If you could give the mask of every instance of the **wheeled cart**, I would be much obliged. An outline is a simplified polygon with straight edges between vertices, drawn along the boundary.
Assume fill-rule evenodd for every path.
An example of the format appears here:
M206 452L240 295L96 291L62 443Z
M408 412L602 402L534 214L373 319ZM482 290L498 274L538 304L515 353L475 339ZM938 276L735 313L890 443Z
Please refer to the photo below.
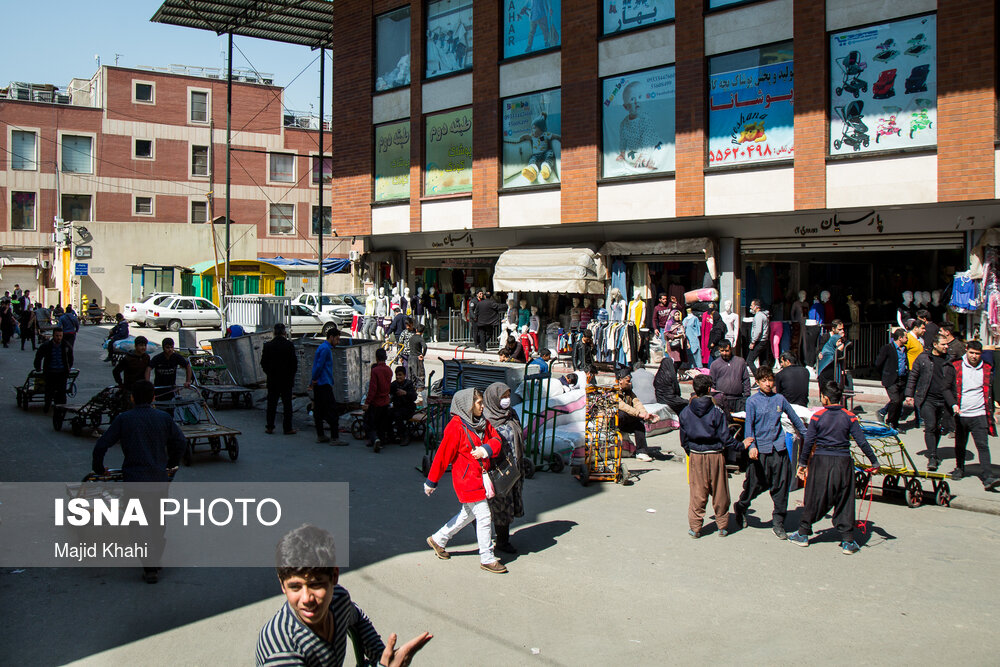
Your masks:
M17 407L27 410L32 400L43 400L45 393L45 384L44 373L41 371L31 370L23 384L14 387ZM79 374L79 369L71 368L67 377L67 396L72 397L77 394L76 380Z
M232 461L236 461L239 455L239 445L237 436L242 434L240 430L220 424L204 399L195 388L177 387L174 400L154 403L154 407L169 412L184 434L187 444L183 457L183 465L190 466L197 448L208 448L212 454L218 456L224 447Z
M625 484L629 477L628 469L622 461L622 436L618 427L618 408L621 392L617 386L607 387L599 387L587 386L587 396L584 461L578 466L573 466L572 472L584 487L591 481L613 481L620 484Z
M924 503L925 496L930 496L935 504L946 507L950 505L951 496L946 474L919 470L896 431L890 427L879 423L862 421L861 426L869 443L882 464L872 475L865 471L871 464L856 444L852 444L851 452L855 467L855 480L856 494L860 499L872 481L872 476L882 476L881 488L883 497L890 495L901 495L909 507L917 507ZM921 480L929 480L931 484L931 493L926 493Z

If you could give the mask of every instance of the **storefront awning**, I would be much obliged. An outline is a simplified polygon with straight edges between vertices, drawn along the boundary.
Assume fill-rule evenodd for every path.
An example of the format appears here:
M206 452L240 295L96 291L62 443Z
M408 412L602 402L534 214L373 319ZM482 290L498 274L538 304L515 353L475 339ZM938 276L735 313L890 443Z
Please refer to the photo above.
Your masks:
M0 258L0 269L7 266L35 267L39 267L40 264L37 258L13 257L5 256Z
M641 241L608 241L599 249L602 255L614 257L653 255L690 255L695 254L704 256L710 274L713 280L717 278L715 257L715 243L713 239L705 237Z
M494 291L506 291L554 293L604 294L607 272L600 255L588 248L516 248L505 251L497 261L493 281Z

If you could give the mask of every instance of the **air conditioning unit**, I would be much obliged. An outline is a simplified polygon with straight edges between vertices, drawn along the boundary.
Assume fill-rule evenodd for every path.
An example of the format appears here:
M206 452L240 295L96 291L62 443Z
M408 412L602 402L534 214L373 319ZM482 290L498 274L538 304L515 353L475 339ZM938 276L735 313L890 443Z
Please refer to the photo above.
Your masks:
M352 262L356 262L360 260L361 254L358 250L351 250L349 253L349 260Z

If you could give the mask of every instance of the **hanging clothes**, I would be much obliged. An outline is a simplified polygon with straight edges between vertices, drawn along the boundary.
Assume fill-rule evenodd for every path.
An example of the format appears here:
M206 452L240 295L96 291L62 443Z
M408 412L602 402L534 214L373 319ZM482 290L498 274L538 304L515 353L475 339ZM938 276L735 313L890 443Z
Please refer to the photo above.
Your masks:
M647 264L643 262L638 262L633 264L632 271L633 296L638 293L639 298L646 300L650 299L651 295L648 283L648 273Z
M625 262L620 258L613 260L611 267L611 277L610 286L605 297L605 302L611 304L611 290L617 288L625 300L628 298L627 289L627 270Z
M712 310L706 310L701 317L702 324L700 344L701 342L701 356L703 363L707 366L711 362L709 342L711 330L713 325Z

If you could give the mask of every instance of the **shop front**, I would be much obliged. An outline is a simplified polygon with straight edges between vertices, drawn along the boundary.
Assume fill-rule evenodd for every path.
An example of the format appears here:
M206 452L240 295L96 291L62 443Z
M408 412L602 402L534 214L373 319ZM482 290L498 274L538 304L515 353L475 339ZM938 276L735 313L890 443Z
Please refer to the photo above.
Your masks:
M408 250L405 255L405 286L416 300L411 307L411 314L430 329L431 339L443 342L466 343L473 341L472 330L468 320L468 301L478 288L491 289L496 264L504 248L480 248L469 247L458 249ZM435 302L438 312L437 320L430 316L430 310Z

